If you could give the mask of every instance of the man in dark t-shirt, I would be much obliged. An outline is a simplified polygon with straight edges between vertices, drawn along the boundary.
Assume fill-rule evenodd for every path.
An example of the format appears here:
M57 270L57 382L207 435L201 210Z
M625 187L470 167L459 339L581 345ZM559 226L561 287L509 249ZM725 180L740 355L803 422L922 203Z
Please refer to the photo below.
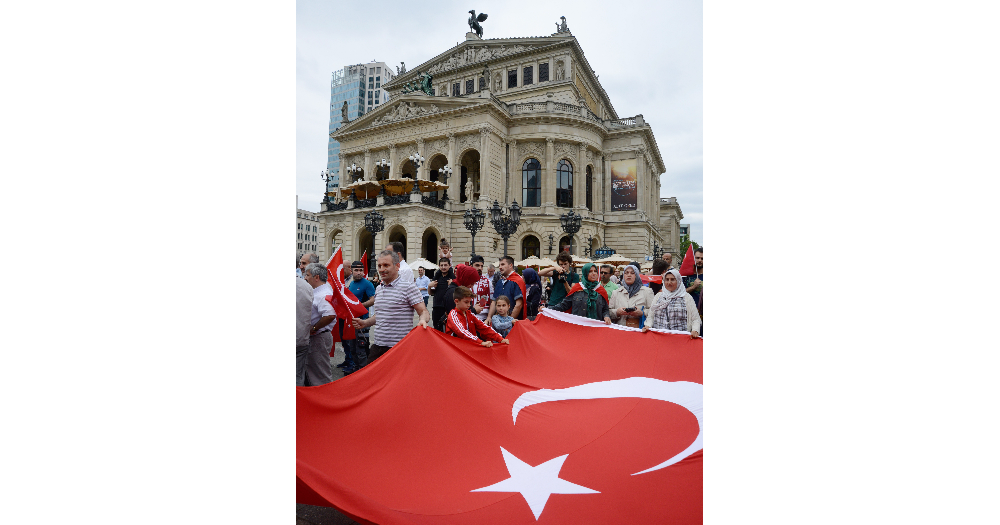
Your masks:
M445 316L449 308L445 301L445 297L449 284L455 279L455 275L454 271L451 267L450 259L446 258L439 258L439 269L434 272L429 286L433 294L432 320L434 328L444 333L445 327Z

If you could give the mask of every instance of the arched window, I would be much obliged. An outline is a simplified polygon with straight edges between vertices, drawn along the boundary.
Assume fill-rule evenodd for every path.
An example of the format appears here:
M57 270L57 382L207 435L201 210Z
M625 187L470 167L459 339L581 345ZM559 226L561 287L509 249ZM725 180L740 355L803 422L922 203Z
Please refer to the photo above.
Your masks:
M556 206L561 207L573 207L573 170L572 165L564 159L559 161L557 168L557 179Z
M593 175L592 166L588 165L586 168L586 206L588 210L593 211Z
M559 242L559 251L561 252L567 249L567 247L571 247L571 240L569 236L563 236Z
M522 196L522 206L527 207L536 207L540 206L541 185L540 184L541 177L540 170L541 166L538 160L529 157L524 163L522 169L522 183L523 187Z
M540 257L540 243L537 237L529 235L522 240L522 259L532 256Z

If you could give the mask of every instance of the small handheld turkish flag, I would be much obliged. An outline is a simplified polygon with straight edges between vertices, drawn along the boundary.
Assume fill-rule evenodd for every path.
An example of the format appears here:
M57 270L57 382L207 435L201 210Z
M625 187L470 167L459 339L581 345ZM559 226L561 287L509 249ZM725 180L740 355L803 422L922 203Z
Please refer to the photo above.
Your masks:
M337 318L348 321L344 329L344 339L355 339L354 329L349 320L366 314L367 310L350 290L344 284L345 274L342 251L339 245L326 265L328 272L328 282L333 290L333 295L326 298L333 307ZM335 342L339 341L339 331L333 331Z
M694 256L693 244L689 244L689 246L679 270L680 276L688 276L695 275L696 271Z
M335 507L362 524L463 524L702 523L702 341L680 332L654 330L646 332L546 309L533 321L517 321L508 336L510 344L495 344L488 348L432 330L414 330L372 364L347 377L318 387L297 387L297 503ZM352 442L350 454L329 444ZM608 362L607 349L614 348L617 358Z

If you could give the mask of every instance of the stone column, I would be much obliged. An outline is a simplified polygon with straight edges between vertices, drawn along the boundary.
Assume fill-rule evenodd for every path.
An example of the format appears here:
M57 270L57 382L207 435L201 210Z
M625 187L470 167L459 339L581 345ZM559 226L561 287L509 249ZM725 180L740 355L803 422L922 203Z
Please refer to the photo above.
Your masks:
M339 200L340 196L339 188L346 187L349 183L349 181L345 181L346 173L346 169L344 156L342 153L338 153L339 167L338 190L337 194Z
M603 184L605 175L604 171L603 158L597 155L601 152L595 152L594 155L595 174L594 187L594 195L593 199L594 207L594 213L604 213L604 186Z
M586 143L580 141L576 161L576 173L574 173L574 193L573 204L574 208L582 209L586 209L586 189L587 185L586 160ZM576 212L582 214L582 211Z
M448 182L448 190L449 204L456 205L460 203L460 195L461 167L456 157L456 141L454 133L447 133L448 143L448 164L453 170Z
M555 167L553 161L555 155L554 150L554 140L550 137L546 137L546 152L543 166L542 177L542 192L543 196L542 201L543 206L555 206L556 198L556 187L557 183L556 178ZM551 213L548 209L546 213Z
M395 180L399 179L398 172L399 167L397 166L396 149L396 144L389 144L389 156L388 160L390 163L390 174L389 178Z
M490 193L490 145L489 136L490 130L488 126L484 126L480 128L480 167L479 171L480 189L480 201L491 202Z
M374 174L372 172L372 167L371 150L368 148L364 148L364 180L375 180Z
M603 199L603 204L605 213L612 212L613 210L611 203L612 188L611 184L612 174L610 166L611 159L604 157L602 159L602 170L605 175L604 179L602 182L602 187L604 192Z
M505 164L509 164L508 168L508 172L509 189L511 200L517 200L523 206L522 176L520 163L518 162L517 147L517 140L512 140L508 142L509 148L509 161Z
M429 180L429 177L426 162L421 165L416 175L416 180ZM423 156L424 146L424 142L422 138L418 138L416 141L418 155Z

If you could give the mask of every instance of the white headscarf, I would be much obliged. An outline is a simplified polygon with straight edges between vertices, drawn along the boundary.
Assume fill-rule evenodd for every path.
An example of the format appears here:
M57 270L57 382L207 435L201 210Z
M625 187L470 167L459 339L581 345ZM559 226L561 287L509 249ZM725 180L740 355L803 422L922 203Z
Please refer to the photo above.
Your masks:
M688 294L685 289L681 275L677 269L670 269L661 276L664 277L668 274L673 274L677 281L677 288L672 292L668 291L664 284L660 292L656 295L651 312L665 307L674 297L683 297Z

